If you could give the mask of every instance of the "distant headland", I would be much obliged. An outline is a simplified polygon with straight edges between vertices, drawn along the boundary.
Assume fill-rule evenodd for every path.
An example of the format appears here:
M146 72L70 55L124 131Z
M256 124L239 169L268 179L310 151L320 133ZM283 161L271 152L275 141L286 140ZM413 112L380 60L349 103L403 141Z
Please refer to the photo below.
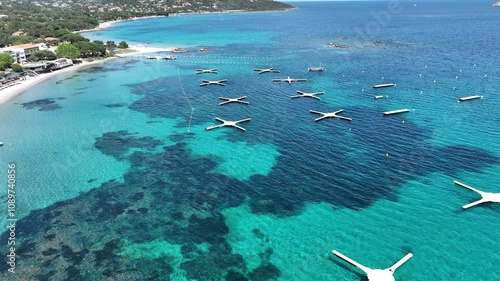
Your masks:
M254 0L250 1L232 0L221 1L217 0L207 0L203 1L193 0L179 0L173 3L162 0L137 1L125 0L104 1L84 0L79 1L67 0L47 0L35 2L19 0L6 1L0 1L0 48L11 45L43 42L45 38L56 38L66 41L63 35L75 31L93 29L105 22L156 16L166 16L184 13L203 13L237 11L274 11L287 10L294 7L288 4L270 0Z

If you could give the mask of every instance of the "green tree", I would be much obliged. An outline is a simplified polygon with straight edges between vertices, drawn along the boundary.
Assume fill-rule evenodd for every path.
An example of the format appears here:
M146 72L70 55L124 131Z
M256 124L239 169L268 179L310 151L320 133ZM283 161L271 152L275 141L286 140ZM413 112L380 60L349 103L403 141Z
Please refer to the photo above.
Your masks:
M4 70L12 65L13 62L14 64L14 59L10 54L6 53L0 53L0 70Z
M81 54L79 49L75 46L71 44L67 43L62 43L64 44L59 45L55 52L58 57L62 57L71 59L75 59L79 58Z
M123 49L125 49L129 47L129 46L125 41L121 41L118 46L118 48Z
M35 39L34 37L30 36L22 35L24 36L10 36L9 40L9 44L15 45L20 44L25 44L33 42Z
M67 33L63 35L62 34L61 39L68 41L72 43L83 41L89 42L87 41L90 41L88 39L84 37L79 34L73 33Z
M101 56L105 55L106 52L106 48L102 42L90 42L80 41L73 44L80 50L80 52L82 57L94 57Z
M114 41L107 41L106 44L107 49L109 50L117 47L117 46Z
M22 66L18 64L12 64L11 67L14 72L23 72L24 70Z
M57 58L56 54L51 51L47 50L41 50L43 51L39 51L35 52L29 56L28 60L32 61L47 60L53 60Z

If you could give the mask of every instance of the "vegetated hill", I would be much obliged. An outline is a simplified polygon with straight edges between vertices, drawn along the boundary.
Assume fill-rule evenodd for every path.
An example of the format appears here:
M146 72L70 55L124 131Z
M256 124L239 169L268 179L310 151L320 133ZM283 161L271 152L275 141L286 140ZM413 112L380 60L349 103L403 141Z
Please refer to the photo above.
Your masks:
M155 15L162 16L167 16L172 13L197 12L212 12L232 10L249 11L260 11L283 10L292 8L292 5L270 0L138 0L36 0L0 0L0 47L12 44L34 42L37 38L58 37L66 31L73 31L94 28L101 22L113 20ZM17 36L12 36L13 32L18 32Z

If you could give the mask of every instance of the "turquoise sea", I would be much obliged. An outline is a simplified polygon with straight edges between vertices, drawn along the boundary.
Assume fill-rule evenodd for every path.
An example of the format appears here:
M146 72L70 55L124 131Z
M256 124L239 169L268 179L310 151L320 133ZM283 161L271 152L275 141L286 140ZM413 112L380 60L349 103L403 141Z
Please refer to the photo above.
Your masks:
M177 61L146 60L144 56L114 59L45 81L0 107L0 140L6 144L0 148L0 195L7 198L7 164L16 163L16 274L8 273L7 199L2 199L5 216L0 216L2 226L0 280L196 280L200 281L329 280L367 280L361 271L331 254L334 249L371 268L388 268L410 251L414 256L394 273L396 280L500 280L500 204L485 204L463 211L462 206L479 199L479 195L453 184L454 179L487 192L500 192L500 116L500 50L500 10L489 7L490 1L315 2L293 2L297 9L284 12L265 12L188 15L120 22L107 29L83 34L94 40L112 40L157 47L184 47L191 52L177 55ZM244 124L245 132L230 127L205 132L205 127L218 124L215 117L231 120L252 118ZM353 121L328 119L317 122L309 110L331 112L339 110ZM320 100L290 97L298 90L309 92L325 91ZM220 97L247 97L248 105L238 104L218 105ZM198 87L202 80L228 79L226 86ZM285 77L306 78L307 82L289 84L270 81ZM383 111L408 108L411 112L384 118ZM257 74L253 68L278 68L282 73ZM219 74L194 74L197 68L218 68ZM481 95L483 99L458 103L458 97ZM310 65L324 65L326 72L307 72ZM395 88L373 89L373 84L396 83ZM345 44L349 48L331 48L326 43ZM208 46L207 54L198 50Z

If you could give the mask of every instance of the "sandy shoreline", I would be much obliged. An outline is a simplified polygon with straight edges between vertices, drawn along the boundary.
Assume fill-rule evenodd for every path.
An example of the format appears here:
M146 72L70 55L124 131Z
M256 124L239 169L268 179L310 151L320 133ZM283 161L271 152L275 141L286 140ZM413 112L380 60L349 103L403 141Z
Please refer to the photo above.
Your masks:
M0 91L0 105L7 102L27 90L36 85L57 75L77 70L92 65L105 62L111 59L117 58L116 56L111 58L100 59L90 62L84 62L81 64L65 68L54 72L42 74L35 77L27 77L26 80L18 81L20 83ZM157 47L146 47L142 45L136 45L117 53L117 55L124 56L133 56L147 53L164 52L171 52L175 47L167 47L163 48ZM116 23L120 22L146 19L162 17L167 17L165 16L148 16L142 17L128 19L103 22L96 28L76 31L73 33L82 33L107 29ZM288 11L296 8L291 8L289 9L274 11L254 11L232 10L216 12L186 13L172 14L172 16L189 15L202 15L211 14L234 13L263 12L271 12Z
M96 31L103 30L110 27L114 24L120 22L130 21L146 19L162 17L167 17L165 16L147 16L143 17L140 17L136 18L119 20L109 21L101 23L96 27L91 29L87 29L75 31L72 33L82 33Z
M84 61L80 64L71 66L66 68L49 73L41 74L37 76L33 77L26 77L26 80L18 81L19 84L10 87L2 90L0 90L0 105L7 102L34 86L40 83L58 75L74 71L91 66L96 64L103 63L112 59L116 59L118 57L110 57L108 58L95 60L91 62ZM119 54L126 57L139 55L147 53L164 52L169 52L175 48L158 48L139 46L128 48L128 52L120 53Z

